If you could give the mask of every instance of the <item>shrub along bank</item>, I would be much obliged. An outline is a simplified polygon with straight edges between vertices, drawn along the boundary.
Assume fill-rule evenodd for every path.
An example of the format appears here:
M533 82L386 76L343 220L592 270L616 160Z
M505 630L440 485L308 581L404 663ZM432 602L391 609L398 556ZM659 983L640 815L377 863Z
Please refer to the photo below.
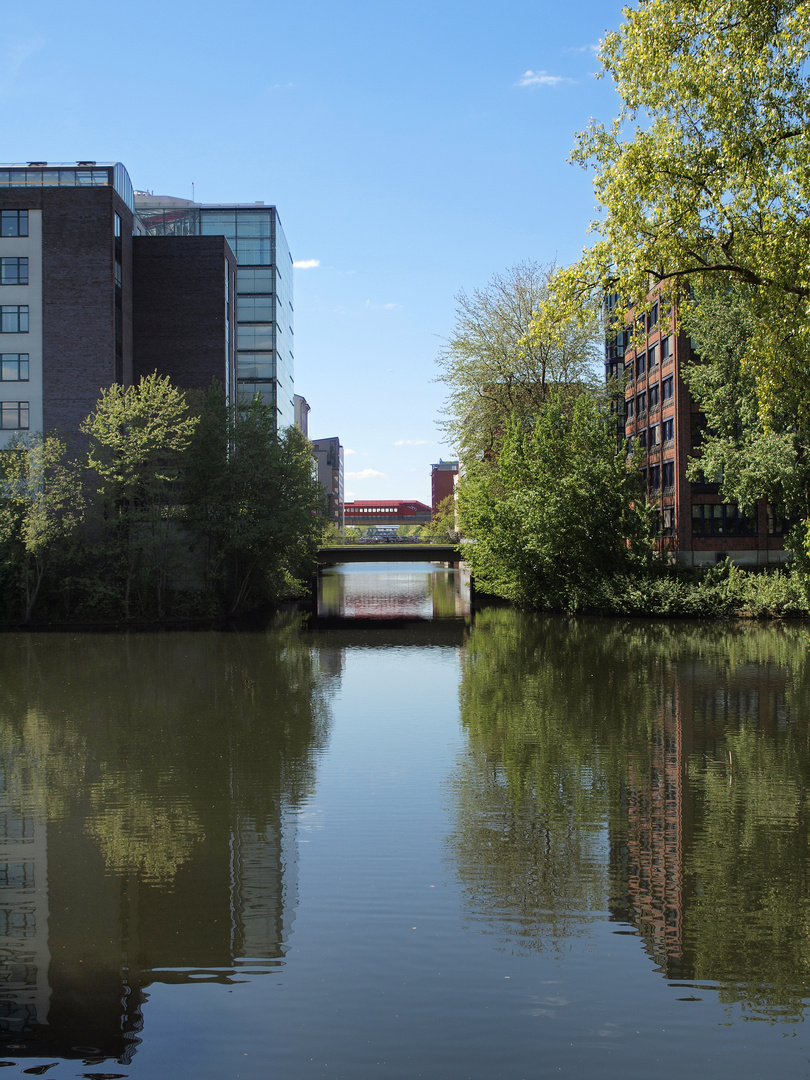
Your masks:
M228 405L216 385L204 396L187 395L155 374L130 388L115 386L103 391L95 410L82 425L87 450L79 457L70 457L64 442L54 433L15 436L0 457L0 595L4 623L146 622L235 616L299 594L314 566L315 550L323 529L322 490L313 474L311 446L296 428L276 433L272 412L257 400L241 410Z

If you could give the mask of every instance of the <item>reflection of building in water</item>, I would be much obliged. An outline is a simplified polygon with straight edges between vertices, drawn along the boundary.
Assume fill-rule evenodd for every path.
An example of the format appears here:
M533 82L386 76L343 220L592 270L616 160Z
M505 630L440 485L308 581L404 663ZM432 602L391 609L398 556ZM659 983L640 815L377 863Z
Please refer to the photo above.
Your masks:
M16 810L8 796L6 763L0 763L0 886L2 893L0 904L0 1031L13 1037L26 1035L36 1023L47 1022L50 1000L50 988L47 980L49 963L48 940L47 851L47 827L33 812Z
M708 765L727 761L726 736L746 724L765 731L779 730L787 724L785 697L786 674L782 669L753 666L750 671L740 666L732 677L698 661L685 670L681 667L660 689L657 721L650 733L646 760L632 759L622 792L620 814L611 826L612 917L632 923L639 931L651 956L669 978L693 977L694 953L684 936L684 914L699 885L688 863L695 839L695 824L702 816L698 783L689 778L690 763L701 775Z
M630 765L622 796L623 834L614 829L611 839L611 867L614 881L619 880L622 894L613 898L614 915L631 922L639 929L654 960L671 976L677 976L683 960L684 860L684 792L686 769L680 691L674 684L664 689L656 728L650 735L647 761L634 760Z
M294 815L254 815L241 806L248 798L217 802L203 822L203 835L167 887L145 882L138 874L111 873L96 839L87 831L88 805L81 805L47 828L30 810L18 811L4 789L0 806L0 871L4 885L0 919L0 1054L131 1060L143 1026L142 1009L150 982L183 982L202 968L224 982L241 962L259 957L265 963L283 956L286 933L284 902L293 903L295 843L281 832L294 832Z

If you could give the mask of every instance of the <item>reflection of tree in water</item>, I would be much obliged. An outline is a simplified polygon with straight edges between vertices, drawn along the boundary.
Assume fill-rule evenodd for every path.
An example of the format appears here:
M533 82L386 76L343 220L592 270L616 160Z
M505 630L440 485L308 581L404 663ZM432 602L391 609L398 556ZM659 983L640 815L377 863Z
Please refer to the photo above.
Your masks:
M0 749L3 811L33 837L26 873L33 887L18 900L29 913L25 940L3 942L31 984L5 982L10 1029L32 1039L32 1051L67 1054L72 1044L96 1045L109 1055L125 1058L139 1028L141 990L165 968L178 973L200 966L227 969L244 957L281 958L295 902L294 871L282 839L286 811L312 789L315 753L328 738L328 709L314 649L291 627L253 634L12 635L0 637ZM12 861L18 856L9 841L1 856Z
M761 1015L798 1015L809 974L810 866L807 784L810 686L806 631L801 627L640 623L544 619L499 608L477 616L465 654L460 707L470 744L454 778L459 824L448 842L475 916L515 943L548 949L584 927L592 913L611 909L613 918L634 922L651 954L668 976L721 982L721 996Z

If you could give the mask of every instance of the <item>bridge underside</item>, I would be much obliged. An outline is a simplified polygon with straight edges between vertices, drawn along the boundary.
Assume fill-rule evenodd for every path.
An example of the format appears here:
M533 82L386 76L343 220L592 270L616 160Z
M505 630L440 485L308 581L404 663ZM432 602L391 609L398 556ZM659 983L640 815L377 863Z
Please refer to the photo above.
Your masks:
M417 544L411 543L389 544L371 544L338 545L318 548L318 561L320 565L334 565L340 563L409 562L457 562L459 558L458 547L448 544Z

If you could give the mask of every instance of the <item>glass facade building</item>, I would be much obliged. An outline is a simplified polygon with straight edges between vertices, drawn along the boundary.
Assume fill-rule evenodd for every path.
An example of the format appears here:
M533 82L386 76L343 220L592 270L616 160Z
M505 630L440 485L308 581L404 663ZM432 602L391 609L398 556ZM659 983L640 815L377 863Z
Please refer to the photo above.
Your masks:
M145 231L154 236L225 236L237 259L236 305L237 373L240 398L247 401L259 393L265 404L276 408L278 429L294 425L294 352L293 265L286 239L275 207L262 204L202 205L183 200L135 193L135 209Z

